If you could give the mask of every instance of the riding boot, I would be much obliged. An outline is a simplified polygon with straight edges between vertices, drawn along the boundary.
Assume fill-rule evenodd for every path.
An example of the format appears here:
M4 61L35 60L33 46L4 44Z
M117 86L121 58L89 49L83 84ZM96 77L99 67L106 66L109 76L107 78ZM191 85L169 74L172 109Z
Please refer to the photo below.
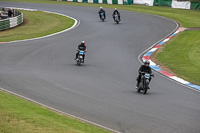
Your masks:
M136 86L138 89L139 85L139 82L137 82Z

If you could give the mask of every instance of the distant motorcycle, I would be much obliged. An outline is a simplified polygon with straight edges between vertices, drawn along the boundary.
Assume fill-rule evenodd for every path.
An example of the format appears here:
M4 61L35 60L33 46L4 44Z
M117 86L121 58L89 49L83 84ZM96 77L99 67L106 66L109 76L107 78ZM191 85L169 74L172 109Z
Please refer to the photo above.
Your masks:
M118 25L119 23L120 19L119 21L119 17L116 13L114 16L114 20Z
M100 18L103 22L105 19L105 17L103 12L101 13L100 14Z
M81 51L80 49L78 56L79 57L75 60L77 61L77 65L80 66L82 62L83 63L84 63L83 60L83 56L85 52L86 51Z
M145 72L141 73L142 74L141 78L140 82L141 81L138 88L137 87L137 92L140 92L142 89L143 94L146 94L148 89L150 89L149 86L150 81L150 77L154 77L154 75L153 74L143 73Z

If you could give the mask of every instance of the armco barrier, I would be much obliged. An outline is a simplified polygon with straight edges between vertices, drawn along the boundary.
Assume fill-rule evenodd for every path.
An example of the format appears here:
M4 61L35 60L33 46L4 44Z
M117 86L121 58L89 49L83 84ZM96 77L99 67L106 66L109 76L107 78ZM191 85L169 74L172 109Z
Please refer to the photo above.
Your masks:
M23 24L23 13L22 13L18 11L17 10L17 14L16 15L18 16L12 17L5 19L0 20L0 31L8 29L16 26L21 24L22 22Z

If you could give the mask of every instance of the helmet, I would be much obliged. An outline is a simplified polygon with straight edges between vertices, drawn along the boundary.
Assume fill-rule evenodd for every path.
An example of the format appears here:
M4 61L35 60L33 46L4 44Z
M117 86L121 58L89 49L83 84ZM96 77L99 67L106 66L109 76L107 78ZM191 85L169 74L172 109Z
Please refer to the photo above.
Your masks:
M117 8L114 9L117 10Z
M81 41L81 44L85 44L85 41Z
M99 8L102 9L102 7Z
M144 63L145 66L147 64L150 65L150 63L147 59Z

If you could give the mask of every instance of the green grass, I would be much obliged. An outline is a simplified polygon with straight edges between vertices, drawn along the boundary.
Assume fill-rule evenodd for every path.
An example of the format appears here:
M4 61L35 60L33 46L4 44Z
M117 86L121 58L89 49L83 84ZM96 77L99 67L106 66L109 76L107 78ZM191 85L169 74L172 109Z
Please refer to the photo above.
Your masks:
M40 37L54 33L64 30L70 27L74 24L74 20L70 18L63 16L55 14L38 11L22 11L24 15L24 23L21 25L12 29L7 30L3 31L0 32L0 42L7 42L11 41L28 39L33 38Z
M190 10L175 9L171 8L163 7L152 7L140 5L119 5L101 4L90 4L86 3L70 2L59 1L43 0L4 0L7 1L26 2L36 3L40 3L59 4L73 5L82 6L93 6L98 7L102 6L106 8L115 8L115 7L121 10L125 10L141 12L145 13L154 14L166 17L171 18L177 21L182 25L180 26L189 27L200 27L200 11Z
M156 57L162 64L166 66L174 72L180 77L195 84L196 84L200 85L200 31L185 31L180 34L174 39L169 42L169 44L164 47L163 52L157 54Z
M20 132L46 132L50 133L57 132L85 132L89 133L108 132L98 128L69 117L63 116L56 113L50 111L40 106L2 92L0 92L0 98L1 96L0 105L0 132L6 132L13 133ZM179 76L191 82L196 84L200 84L200 47L199 48L200 40L200 31L186 31L178 35L178 37L172 39L168 44L163 50L163 52L157 54L157 57L160 62L168 67L173 71ZM117 5L97 4L93 4L70 2L61 2L46 0L4 0L7 1L28 2L35 3L64 4L68 5L85 6L93 6L97 7L102 6L105 8L117 8L121 10L125 10L134 11L152 14L158 15L166 17L171 18L179 22L181 26L188 27L200 27L200 12L198 11L177 9L158 7L151 7L139 5ZM27 18L32 15L26 15L27 19L25 19L26 24L31 24L31 26L40 25L40 23L45 23L40 20L40 18L37 18L38 14L34 16L37 21L32 20ZM13 31L21 34L22 29L18 30L18 28L24 28L21 25L20 27L8 31L4 31L11 35ZM35 28L28 26L25 34L27 34ZM47 32L39 29L40 31L35 34L40 34L41 37ZM55 30L50 29L46 30L56 32ZM2 37L2 32L0 32L0 36L2 40ZM4 37L5 41L9 38ZM39 14L43 16L41 11ZM14 38L18 40L18 37Z
M0 104L0 132L3 133L56 133L106 133L110 132L108 131L80 121L76 119L62 115L59 114L51 111L45 108L30 102L17 97L11 95L4 92L0 91L0 99L1 97Z

